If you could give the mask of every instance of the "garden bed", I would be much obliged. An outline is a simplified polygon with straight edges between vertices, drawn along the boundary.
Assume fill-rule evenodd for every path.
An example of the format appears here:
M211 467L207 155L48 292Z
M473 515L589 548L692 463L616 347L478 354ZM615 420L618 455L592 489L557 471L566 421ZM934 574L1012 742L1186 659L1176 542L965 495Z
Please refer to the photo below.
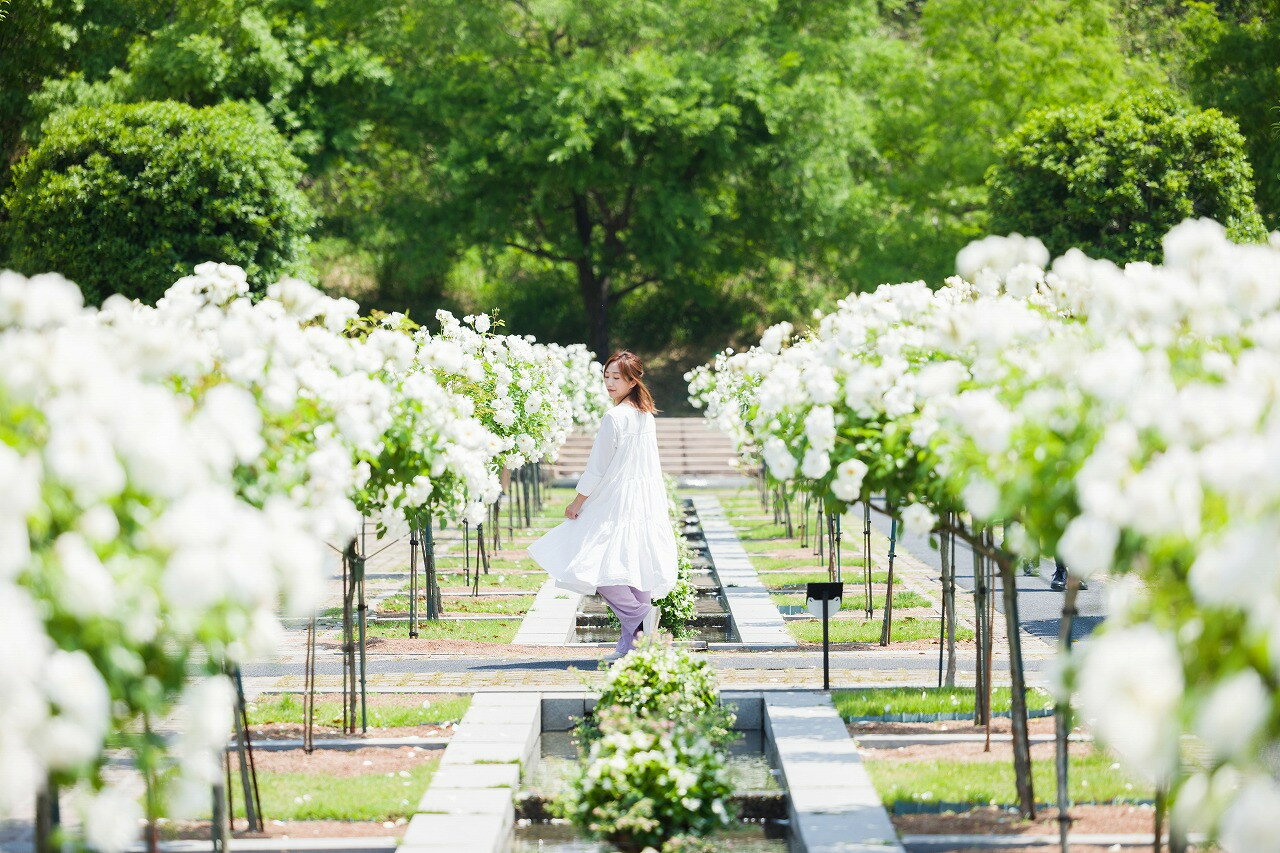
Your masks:
M462 717L470 703L470 696L449 694L374 694L367 696L369 734L346 735L341 731L342 707L339 701L322 697L317 699L314 733L317 738L371 737L439 737L451 735L454 724ZM258 739L290 739L302 737L304 720L301 694L264 694L247 705L251 734Z

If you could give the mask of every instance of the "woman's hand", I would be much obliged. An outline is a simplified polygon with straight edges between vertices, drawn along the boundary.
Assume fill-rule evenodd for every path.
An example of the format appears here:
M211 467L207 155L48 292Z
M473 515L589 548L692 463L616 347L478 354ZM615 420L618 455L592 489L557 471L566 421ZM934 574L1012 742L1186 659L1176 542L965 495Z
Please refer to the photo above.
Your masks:
M585 497L579 494L566 508L564 513L565 517L571 520L575 520L580 514L582 506L585 501Z

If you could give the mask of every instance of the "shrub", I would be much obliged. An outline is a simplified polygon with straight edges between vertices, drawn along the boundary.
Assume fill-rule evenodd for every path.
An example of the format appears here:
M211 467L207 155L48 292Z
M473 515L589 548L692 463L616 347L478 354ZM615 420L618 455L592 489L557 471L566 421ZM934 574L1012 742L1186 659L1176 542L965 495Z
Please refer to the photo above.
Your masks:
M175 278L188 274L196 263L213 260L243 266L253 286L262 287L297 266L314 216L299 187L303 166L289 151L286 141L249 106L232 103L197 109L169 101L138 104L89 107L63 112L48 121L41 141L15 169L13 184L4 201L8 216L6 241L12 266L28 274L55 270L79 282L89 300L99 302L114 291L152 303Z
M1253 200L1253 177L1236 124L1215 110L1197 110L1166 94L1152 94L1112 102L1081 105L1036 113L998 147L998 161L987 173L990 230L997 233L1019 232L1039 237L1056 256L1075 246L1091 256L1121 261L1159 261L1162 235L1187 218L1208 217L1224 223L1237 239L1262 239L1264 230Z
M608 670L596 706L603 711L615 706L624 708L638 716L662 719L700 720L706 723L708 737L717 742L726 742L732 738L733 713L719 704L714 672L707 661L684 650L657 643L642 643ZM596 724L583 732L589 738L599 731L599 719Z
M580 770L570 779L567 793L557 801L556 810L594 837L606 839L625 852L664 845L671 838L685 834L702 837L731 823L732 787L723 751L695 719L655 718L623 705L604 708L599 717L602 736L593 741Z

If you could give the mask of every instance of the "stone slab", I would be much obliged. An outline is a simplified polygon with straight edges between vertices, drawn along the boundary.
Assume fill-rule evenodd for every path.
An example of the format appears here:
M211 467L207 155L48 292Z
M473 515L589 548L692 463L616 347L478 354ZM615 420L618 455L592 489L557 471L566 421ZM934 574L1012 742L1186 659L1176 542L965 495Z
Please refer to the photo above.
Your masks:
M442 788L447 789L477 789L500 788L512 789L519 786L520 767L516 764L450 764L437 769L430 782L430 789Z
M417 810L423 813L439 813L455 815L487 815L493 818L497 818L513 810L513 791L509 788L461 789L440 787L434 784L424 793Z
M466 815L418 814L411 819L398 849L400 853L504 853L514 821L514 811L506 820L496 819L491 815Z

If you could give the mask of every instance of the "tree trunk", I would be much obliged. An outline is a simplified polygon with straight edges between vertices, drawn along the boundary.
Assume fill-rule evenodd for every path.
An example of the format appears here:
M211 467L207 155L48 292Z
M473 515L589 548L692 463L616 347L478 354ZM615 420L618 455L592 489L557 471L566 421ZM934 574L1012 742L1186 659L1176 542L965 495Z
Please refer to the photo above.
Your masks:
M1031 771L1030 744L1027 717L1025 680L1020 642L1016 579L1013 563L1009 560L1003 559L998 562L1001 575L1009 657L1011 692L1011 723L1016 787L1019 799L1020 813L1025 820L1035 819L1035 803Z
M588 328L588 341L598 360L603 360L610 354L608 320L609 296L609 282L607 276L600 274L592 259L592 235L594 229L586 199L576 192L573 197L573 205L575 228L582 250L575 261L579 287L583 300Z

